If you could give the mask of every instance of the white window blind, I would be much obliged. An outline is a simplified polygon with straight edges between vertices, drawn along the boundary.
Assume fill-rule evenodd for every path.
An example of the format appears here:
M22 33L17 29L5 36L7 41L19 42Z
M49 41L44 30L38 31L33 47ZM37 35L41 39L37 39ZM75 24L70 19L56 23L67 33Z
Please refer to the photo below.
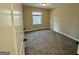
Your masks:
M32 17L33 25L43 24L42 23L42 13L40 12L32 12Z

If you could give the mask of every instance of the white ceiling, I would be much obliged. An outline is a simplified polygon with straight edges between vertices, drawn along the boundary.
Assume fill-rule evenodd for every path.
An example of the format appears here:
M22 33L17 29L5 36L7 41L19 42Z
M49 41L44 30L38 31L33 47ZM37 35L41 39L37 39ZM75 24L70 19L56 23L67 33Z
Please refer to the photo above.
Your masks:
M41 8L45 8L49 9L54 8L58 6L60 6L65 4L67 3L49 3L45 6L44 6L39 3L23 3L23 5L28 6L36 7Z

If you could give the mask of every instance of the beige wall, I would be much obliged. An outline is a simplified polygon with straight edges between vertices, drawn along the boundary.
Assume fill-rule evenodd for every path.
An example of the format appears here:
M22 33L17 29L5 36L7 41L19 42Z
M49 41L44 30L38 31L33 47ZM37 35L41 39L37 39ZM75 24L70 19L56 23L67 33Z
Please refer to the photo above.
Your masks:
M49 13L47 9L35 8L33 7L23 6L23 15L24 27L28 30L30 30L40 28L48 28L50 24L49 23ZM35 25L37 26L32 25L32 12L34 12L34 11L38 12L42 12L43 13L42 18L42 24L40 25Z
M15 3L17 4L13 4L13 10L12 8L13 12L13 16L12 14L13 20L14 29L15 35L14 33L15 39L15 44L17 49L17 53L20 54L22 54L23 46L23 39L24 35L23 30L23 25L22 12L22 6L23 5L19 4Z
M1 4L0 2L0 51L3 51L10 52L10 54L12 54L16 53L16 51L14 43L15 41L13 37L13 29L12 24L11 11L11 4Z
M65 35L70 37L78 41L79 41L79 4L67 4L69 5L65 5L58 7L55 8L50 11L50 16L51 14L50 21L51 19L50 24L52 26L50 26L52 30L54 30ZM79 55L79 48L77 52Z
M51 9L49 10L49 14L50 24L50 29L53 29L53 9Z
M0 52L9 52L12 56L12 54L16 55L14 54L21 54L21 49L22 43L23 39L22 41L23 37L23 32L22 19L22 14L21 5L19 4L10 4L6 3L8 4L4 3L0 3Z
M66 5L58 7L52 10L53 11L52 16L51 23L54 23L52 24L53 26L52 27L54 28L51 28L57 31L61 32L70 36L78 40L79 42L79 4L68 4L70 5Z

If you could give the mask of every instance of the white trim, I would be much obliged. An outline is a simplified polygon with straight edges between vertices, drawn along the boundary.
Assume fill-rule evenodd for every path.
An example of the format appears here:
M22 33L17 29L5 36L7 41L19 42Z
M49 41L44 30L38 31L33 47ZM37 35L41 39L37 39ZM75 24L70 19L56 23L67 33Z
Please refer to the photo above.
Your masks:
M64 33L54 29L50 29L57 32L70 38L79 42L79 39L77 39Z
M77 53L79 56L79 43L78 45Z
M23 40L21 44L20 55L24 55L24 51L25 53L24 49L24 45Z
M24 35L22 36L22 39L21 39L20 55L24 55L25 54L25 51L24 51L24 42L23 43ZM24 34L24 33L23 33Z
M50 27L46 27L44 28L38 28L34 29L24 30L24 32L33 31L42 29L46 29Z

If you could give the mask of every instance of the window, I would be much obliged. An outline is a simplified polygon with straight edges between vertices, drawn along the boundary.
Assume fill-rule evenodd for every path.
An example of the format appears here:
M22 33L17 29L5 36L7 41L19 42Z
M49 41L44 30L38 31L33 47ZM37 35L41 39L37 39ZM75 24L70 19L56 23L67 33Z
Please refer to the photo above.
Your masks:
M42 13L40 12L32 12L32 17L33 25L43 24L42 23Z

